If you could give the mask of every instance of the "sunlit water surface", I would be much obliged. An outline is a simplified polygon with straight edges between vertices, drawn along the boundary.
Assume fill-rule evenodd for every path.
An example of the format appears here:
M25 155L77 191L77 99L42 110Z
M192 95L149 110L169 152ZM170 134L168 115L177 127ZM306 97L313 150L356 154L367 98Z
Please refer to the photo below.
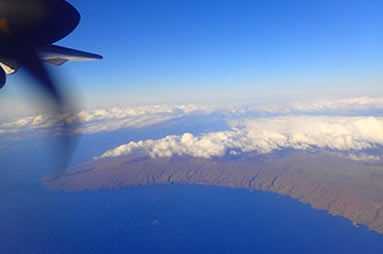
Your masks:
M40 183L41 177L47 173L52 165L48 155L52 145L46 140L32 140L12 142L8 148L0 151L1 170L0 187L0 253L90 253L94 254L101 253L372 253L383 253L383 235L370 231L363 227L356 228L346 219L329 215L324 211L314 210L310 206L277 194L246 190L194 185L159 185L127 188L120 190L71 193L44 189ZM134 131L84 136L72 164L88 161L94 156L121 143L123 139L158 138L169 132L157 127L154 135L152 128ZM197 124L192 130L196 133L206 130Z

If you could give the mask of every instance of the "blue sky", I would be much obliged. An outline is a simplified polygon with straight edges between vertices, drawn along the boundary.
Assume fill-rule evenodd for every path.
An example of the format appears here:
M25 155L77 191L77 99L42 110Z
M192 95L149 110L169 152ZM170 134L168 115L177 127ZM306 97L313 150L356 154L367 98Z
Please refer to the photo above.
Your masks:
M56 71L66 82L65 86L72 88L85 99L86 106L103 106L117 104L179 103L221 103L250 102L323 97L381 96L383 61L383 1L294 1L196 0L190 1L176 0L98 1L88 0L70 1L82 13L82 20L77 30L58 44L101 54L106 58L102 61L87 63L68 63ZM21 98L19 94L30 96L21 74L10 78L2 98Z

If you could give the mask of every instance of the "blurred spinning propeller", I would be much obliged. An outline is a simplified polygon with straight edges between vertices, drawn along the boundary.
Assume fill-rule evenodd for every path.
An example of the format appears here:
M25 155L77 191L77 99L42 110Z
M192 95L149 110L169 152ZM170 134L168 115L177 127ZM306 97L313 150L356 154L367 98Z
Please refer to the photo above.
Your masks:
M43 62L47 62L58 66L68 61L85 61L103 59L98 55L58 46L53 44L70 34L77 26L80 20L80 14L73 6L63 0L0 0L0 88L4 87L6 80L6 74L13 74L21 67L26 69L30 76L34 78L36 82L29 83L44 93L51 103L49 110L55 117L56 123L60 128L60 158L58 161L60 169L64 169L69 161L74 148L75 141L74 134L78 128L79 121L76 116L74 106L69 101L58 85L52 79L51 75L45 67Z

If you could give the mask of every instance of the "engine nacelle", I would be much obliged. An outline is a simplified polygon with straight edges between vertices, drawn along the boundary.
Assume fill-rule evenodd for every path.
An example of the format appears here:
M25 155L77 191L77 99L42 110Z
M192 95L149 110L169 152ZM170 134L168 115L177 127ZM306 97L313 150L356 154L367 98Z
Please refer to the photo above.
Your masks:
M3 68L0 67L0 89L3 88L6 82L6 74Z

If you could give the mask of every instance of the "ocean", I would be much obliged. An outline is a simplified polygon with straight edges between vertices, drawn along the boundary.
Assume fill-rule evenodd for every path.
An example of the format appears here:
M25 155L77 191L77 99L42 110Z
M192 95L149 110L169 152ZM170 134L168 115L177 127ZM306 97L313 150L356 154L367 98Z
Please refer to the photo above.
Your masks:
M11 142L7 148L0 150L0 254L38 253L61 254L72 253L91 254L106 253L264 253L383 253L383 235L370 231L364 226L356 227L345 218L330 215L325 211L317 210L288 197L266 192L197 185L158 185L130 187L112 191L106 190L72 193L45 189L40 182L41 177L48 173L52 162L48 155L52 145L47 139L31 139ZM72 165L83 162L121 142L121 137L137 139L145 135L150 136L150 129L146 134L138 131L83 136Z

